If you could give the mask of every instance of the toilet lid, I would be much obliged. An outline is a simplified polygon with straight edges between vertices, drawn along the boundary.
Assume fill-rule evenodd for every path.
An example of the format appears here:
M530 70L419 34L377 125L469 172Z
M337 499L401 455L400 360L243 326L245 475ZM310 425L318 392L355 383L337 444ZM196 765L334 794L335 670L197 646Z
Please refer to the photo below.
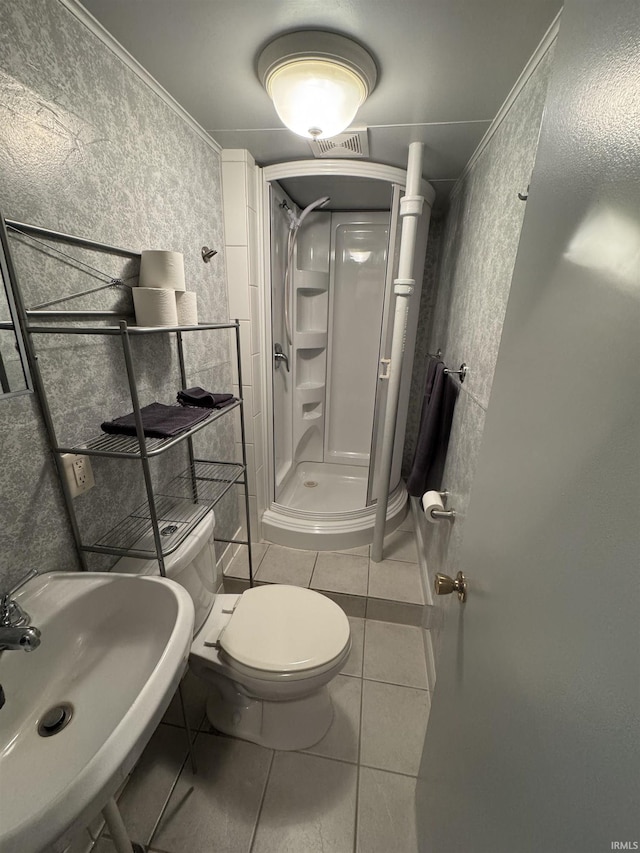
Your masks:
M249 589L242 594L231 618L219 637L219 645L232 658L242 664L257 669L279 672L294 672L314 668L324 664L341 654L349 641L350 629L348 620L341 608L328 598L309 589L285 585L269 585Z

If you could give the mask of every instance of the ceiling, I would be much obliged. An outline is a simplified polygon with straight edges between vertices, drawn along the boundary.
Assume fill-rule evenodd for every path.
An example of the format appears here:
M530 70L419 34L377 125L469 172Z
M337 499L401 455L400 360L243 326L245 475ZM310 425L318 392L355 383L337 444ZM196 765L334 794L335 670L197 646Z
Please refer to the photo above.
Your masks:
M86 8L156 78L223 148L247 148L261 165L313 156L307 142L282 126L270 100L256 77L257 57L264 45L277 35L287 31L318 28L337 31L361 42L374 55L379 73L377 86L360 110L353 126L369 128L370 160L406 168L407 147L412 140L425 142L424 177L431 181L442 203L562 4L560 0L348 0L100 0L82 0Z

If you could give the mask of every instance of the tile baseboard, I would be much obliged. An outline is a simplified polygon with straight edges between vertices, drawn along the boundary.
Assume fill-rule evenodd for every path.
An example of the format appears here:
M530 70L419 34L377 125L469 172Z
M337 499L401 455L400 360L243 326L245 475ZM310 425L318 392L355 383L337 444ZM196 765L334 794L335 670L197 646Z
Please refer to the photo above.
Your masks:
M322 590L315 590L328 597L342 608L347 616L419 627L422 623L426 607L424 605L371 597L352 595ZM222 592L229 594L240 594L250 587L248 580L225 577L223 581ZM256 586L266 585L266 582L257 581Z

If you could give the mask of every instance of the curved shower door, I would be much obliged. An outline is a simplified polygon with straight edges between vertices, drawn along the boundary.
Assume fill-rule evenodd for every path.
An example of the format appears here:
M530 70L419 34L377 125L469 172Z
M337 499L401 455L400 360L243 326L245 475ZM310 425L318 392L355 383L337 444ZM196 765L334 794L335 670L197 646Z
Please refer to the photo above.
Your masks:
M393 303L393 282L397 275L399 256L401 222L399 214L399 202L403 193L400 187L394 185L392 189L392 198L389 229L389 243L386 266L384 296L384 309L381 324L377 358L376 390L372 424L370 452L370 460L366 500L367 507L374 504L378 493L378 480L376 473L381 454L381 440L383 418L386 405L388 383L385 378L388 369L385 360L391 348L391 336L393 325L391 310Z
M362 506L366 497L365 481L368 473L376 393L377 366L385 298L385 276L389 238L389 212L384 212L332 214L331 230L332 234L329 308L329 332L324 457L325 462L359 467L363 483Z
M270 206L271 210L271 269L272 281L271 294L272 316L272 340L275 352L279 346L291 363L289 347L287 342L284 319L284 281L287 251L287 241L288 229L283 201L294 209L293 203L275 183L271 188ZM282 361L274 359L272 372L273 392L273 442L274 464L274 496L277 501L280 489L288 477L292 467L293 376Z

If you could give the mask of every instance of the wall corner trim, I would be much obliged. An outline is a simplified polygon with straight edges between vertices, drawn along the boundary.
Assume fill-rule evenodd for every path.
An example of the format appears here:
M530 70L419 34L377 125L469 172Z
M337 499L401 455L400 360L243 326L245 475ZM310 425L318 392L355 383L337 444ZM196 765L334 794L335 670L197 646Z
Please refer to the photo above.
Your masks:
M185 122L196 135L219 155L222 148L206 131L179 103L115 38L78 0L57 0L110 50L178 116Z
M562 10L560 10L554 19L530 58L523 69L492 122L473 153L453 188L452 194L456 189L472 169L507 115L520 93L554 42L558 35Z

